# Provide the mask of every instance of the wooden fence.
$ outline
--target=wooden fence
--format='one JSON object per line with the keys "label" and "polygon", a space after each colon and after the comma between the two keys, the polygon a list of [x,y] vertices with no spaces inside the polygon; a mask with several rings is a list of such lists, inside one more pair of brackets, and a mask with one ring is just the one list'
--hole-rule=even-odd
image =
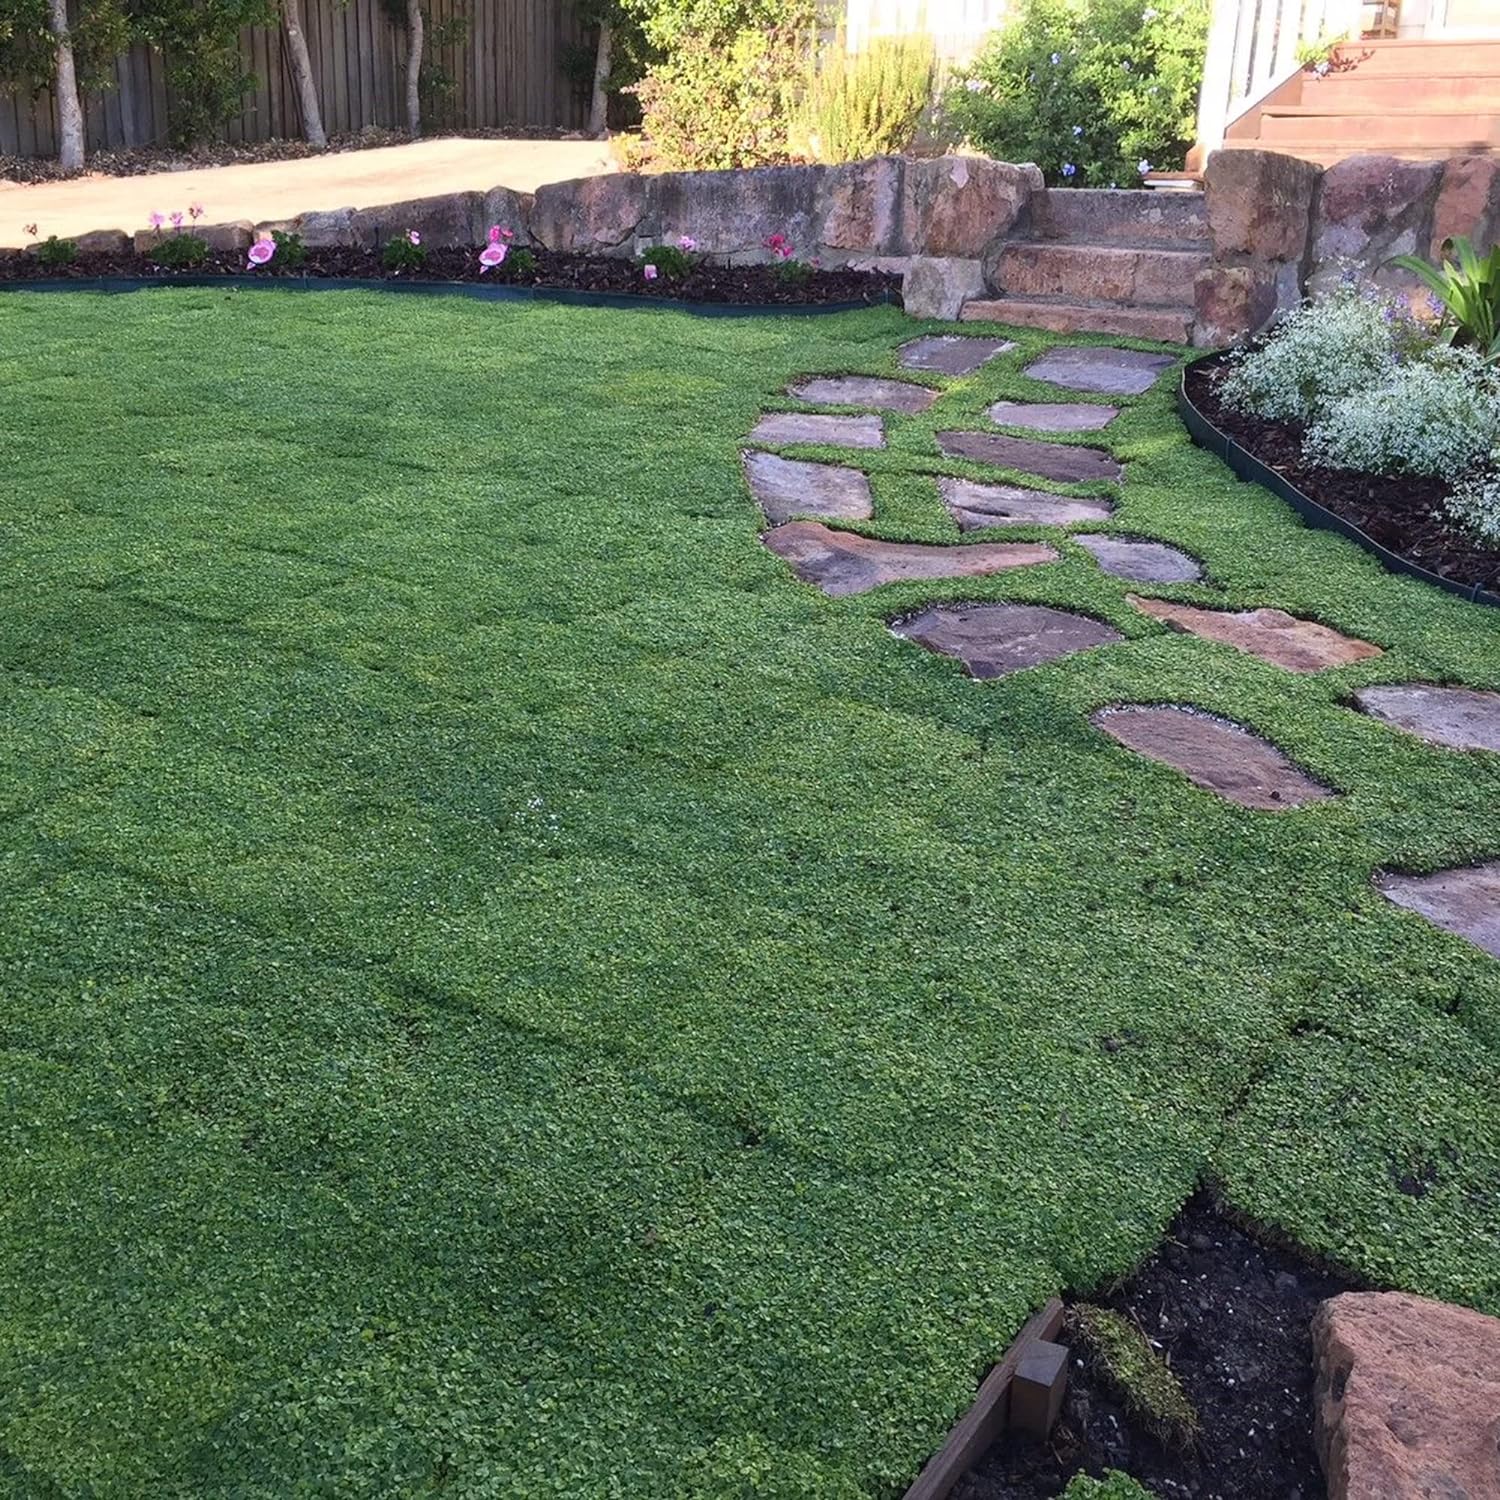
{"label": "wooden fence", "polygon": [[[456,16],[466,21],[462,41],[428,52],[455,84],[452,92],[434,102],[433,128],[580,127],[587,107],[563,69],[565,50],[584,38],[569,0],[428,0],[429,34]],[[304,0],[304,27],[316,77],[325,127],[331,135],[372,126],[404,129],[405,33],[391,24],[379,0]],[[165,143],[173,114],[161,57],[142,45],[116,60],[116,87],[86,98],[87,142],[90,151]],[[240,36],[244,65],[257,81],[242,110],[220,134],[237,144],[301,135],[301,123],[280,29],[248,28]],[[49,94],[31,95],[0,93],[0,155],[51,156],[56,150],[55,110]]]}

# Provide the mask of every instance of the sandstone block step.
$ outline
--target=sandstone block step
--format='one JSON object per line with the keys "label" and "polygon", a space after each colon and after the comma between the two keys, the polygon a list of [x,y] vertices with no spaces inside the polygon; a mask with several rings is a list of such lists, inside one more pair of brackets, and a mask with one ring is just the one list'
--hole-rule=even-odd
{"label": "sandstone block step", "polygon": [[1090,332],[1151,339],[1172,343],[1188,343],[1194,315],[1189,307],[1130,308],[1113,304],[1031,299],[1007,297],[969,301],[959,314],[963,321],[996,323],[1036,328],[1059,333]]}
{"label": "sandstone block step", "polygon": [[993,288],[1010,296],[1059,298],[1077,302],[1114,301],[1135,307],[1179,307],[1190,298],[1194,278],[1210,264],[1207,251],[1127,248],[1033,241],[1005,245],[997,258],[992,277]]}
{"label": "sandstone block step", "polygon": [[1032,206],[1033,233],[1039,238],[1094,245],[1110,244],[1147,245],[1188,249],[1207,244],[1208,232],[1204,195],[1190,192],[1171,194],[1139,189],[1052,189],[1038,196]]}
{"label": "sandstone block step", "polygon": [[1381,152],[1393,148],[1444,147],[1456,154],[1468,154],[1476,149],[1500,147],[1500,113],[1484,113],[1465,109],[1378,110],[1355,113],[1329,113],[1318,106],[1266,106],[1259,123],[1259,141],[1265,149],[1335,140],[1359,139],[1367,152]]}

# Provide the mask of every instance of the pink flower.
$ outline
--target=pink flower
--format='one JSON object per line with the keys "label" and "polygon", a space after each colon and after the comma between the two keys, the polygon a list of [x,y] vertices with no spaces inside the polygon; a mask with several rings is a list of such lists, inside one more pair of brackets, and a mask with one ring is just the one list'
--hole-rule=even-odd
{"label": "pink flower", "polygon": [[251,268],[264,266],[272,260],[276,251],[276,245],[274,240],[270,238],[263,238],[256,241],[250,248],[248,252],[248,264]]}
{"label": "pink flower", "polygon": [[508,247],[504,244],[497,241],[493,241],[480,252],[479,259],[482,274],[489,269],[500,266],[504,261],[508,253]]}
{"label": "pink flower", "polygon": [[191,205],[188,210],[189,215],[195,222],[204,215],[205,210],[202,204],[196,203]]}
{"label": "pink flower", "polygon": [[488,239],[491,245],[498,244],[501,240],[504,232],[498,224],[490,226],[488,233]]}
{"label": "pink flower", "polygon": [[409,230],[407,236],[409,243],[413,246],[421,246],[421,237],[420,233],[414,230]]}
{"label": "pink flower", "polygon": [[657,279],[658,273],[658,269],[656,265],[647,263],[643,268],[643,275],[646,280],[651,281]]}
{"label": "pink flower", "polygon": [[184,220],[184,214],[180,211],[176,211],[171,214],[170,219],[174,229],[181,230]]}
{"label": "pink flower", "polygon": [[794,247],[788,237],[778,231],[768,236],[764,242],[765,248],[769,249],[777,258],[784,260],[791,258],[794,253]]}
{"label": "pink flower", "polygon": [[513,231],[507,228],[501,230],[501,234],[504,239],[509,240],[513,238]]}
{"label": "pink flower", "polygon": [[159,230],[165,223],[165,217],[159,212],[151,212],[148,222],[152,227]]}
{"label": "pink flower", "polygon": [[678,246],[684,253],[692,253],[698,249],[697,241],[689,235],[682,235],[678,241]]}

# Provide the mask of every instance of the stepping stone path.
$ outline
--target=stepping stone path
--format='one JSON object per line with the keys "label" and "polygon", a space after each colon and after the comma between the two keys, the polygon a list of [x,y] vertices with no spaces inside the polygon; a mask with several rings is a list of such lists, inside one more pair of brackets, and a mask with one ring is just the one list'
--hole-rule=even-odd
{"label": "stepping stone path", "polygon": [[988,407],[988,415],[997,425],[1017,427],[1038,431],[1067,432],[1096,431],[1108,425],[1119,413],[1119,408],[1105,405],[1087,404],[1024,403],[1001,401]]}
{"label": "stepping stone path", "polygon": [[1094,393],[1128,395],[1142,394],[1153,386],[1164,371],[1177,363],[1176,356],[1102,347],[1094,348],[1060,347],[1049,351],[1027,366],[1024,373],[1037,380],[1073,389]]}
{"label": "stepping stone path", "polygon": [[1017,604],[969,604],[965,605],[935,605],[891,626],[893,633],[941,654],[957,657],[975,679],[993,679],[1123,639],[1117,631],[1097,619],[1044,606]]}
{"label": "stepping stone path", "polygon": [[1241,725],[1190,707],[1175,705],[1127,705],[1099,710],[1091,721],[1105,733],[1129,749],[1181,772],[1196,785],[1243,807],[1258,810],[1290,810],[1306,803],[1331,798],[1335,793],[1296,768],[1280,750]]}
{"label": "stepping stone path", "polygon": [[868,477],[859,470],[839,466],[791,460],[767,453],[748,451],[741,456],[750,489],[769,522],[782,523],[802,514],[852,520],[867,519],[873,514],[873,499]]}
{"label": "stepping stone path", "polygon": [[905,368],[961,376],[972,374],[989,361],[1015,347],[1013,340],[953,335],[933,335],[919,338],[900,347],[899,362]]}
{"label": "stepping stone path", "polygon": [[1500,958],[1500,861],[1482,865],[1452,869],[1423,876],[1403,875],[1385,871],[1377,876],[1376,887],[1391,901],[1415,912],[1446,931],[1464,938],[1494,957]]}
{"label": "stepping stone path", "polygon": [[936,390],[906,382],[874,377],[842,376],[823,378],[812,378],[797,382],[788,387],[788,394],[811,404],[844,405],[911,413],[924,412],[939,396]]}
{"label": "stepping stone path", "polygon": [[987,484],[952,478],[940,478],[938,487],[945,504],[963,531],[996,526],[1031,524],[1065,525],[1078,522],[1106,519],[1112,514],[1112,505],[1106,500],[1076,498],[1014,486]]}
{"label": "stepping stone path", "polygon": [[1197,561],[1187,554],[1165,543],[1111,534],[1089,533],[1073,535],[1071,539],[1091,553],[1105,573],[1138,582],[1165,583],[1192,582],[1202,578],[1202,570]]}
{"label": "stepping stone path", "polygon": [[1001,543],[964,546],[896,543],[879,540],[809,522],[795,522],[778,526],[761,538],[769,548],[788,563],[799,578],[833,597],[858,593],[892,582],[978,576],[1058,560],[1057,550],[1042,543]]}
{"label": "stepping stone path", "polygon": [[1299,618],[1280,610],[1266,608],[1237,612],[1205,609],[1158,600],[1129,596],[1129,602],[1136,608],[1176,629],[1230,646],[1297,673],[1313,673],[1382,655],[1382,648],[1344,634],[1316,622]]}
{"label": "stepping stone path", "polygon": [[750,434],[750,440],[774,445],[815,444],[865,449],[879,449],[886,445],[880,417],[873,416],[791,413],[768,413],[762,416]]}
{"label": "stepping stone path", "polygon": [[1353,694],[1355,703],[1363,712],[1436,745],[1465,750],[1477,749],[1500,752],[1500,693],[1416,683],[1367,687]]}
{"label": "stepping stone path", "polygon": [[937,433],[937,445],[947,455],[1037,474],[1057,482],[1076,483],[1121,480],[1123,467],[1108,454],[1098,449],[1065,444],[1039,442],[987,433],[952,430]]}

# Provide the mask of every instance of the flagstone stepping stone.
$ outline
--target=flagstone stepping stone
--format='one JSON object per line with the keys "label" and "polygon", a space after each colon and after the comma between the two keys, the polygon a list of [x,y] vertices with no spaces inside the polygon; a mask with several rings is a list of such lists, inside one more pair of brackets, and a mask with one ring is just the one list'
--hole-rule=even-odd
{"label": "flagstone stepping stone", "polygon": [[1014,486],[981,483],[953,478],[939,478],[938,485],[943,501],[963,531],[996,526],[1031,524],[1063,525],[1109,518],[1113,506],[1106,500],[1077,498]]}
{"label": "flagstone stepping stone", "polygon": [[985,575],[1058,560],[1059,554],[1053,547],[1039,543],[1002,543],[959,545],[907,544],[879,540],[809,522],[794,522],[778,526],[762,537],[764,544],[789,564],[798,577],[833,597],[858,593],[892,582]]}
{"label": "flagstone stepping stone", "polygon": [[1466,939],[1494,957],[1500,957],[1500,861],[1477,866],[1452,869],[1418,877],[1381,871],[1376,880],[1377,888],[1391,901],[1415,912],[1441,928]]}
{"label": "flagstone stepping stone", "polygon": [[1313,673],[1382,655],[1380,647],[1278,609],[1266,608],[1236,612],[1206,609],[1159,600],[1127,596],[1132,606],[1172,627],[1247,652],[1292,672]]}
{"label": "flagstone stepping stone", "polygon": [[1122,640],[1120,633],[1098,619],[1044,606],[1000,603],[990,604],[934,605],[905,620],[894,622],[890,628],[897,636],[914,641],[932,651],[959,659],[975,679],[994,679],[1079,652]]}
{"label": "flagstone stepping stone", "polygon": [[868,519],[873,513],[873,498],[868,478],[862,471],[841,466],[791,460],[769,453],[748,451],[741,454],[749,488],[769,521],[780,524],[802,514],[843,519]]}
{"label": "flagstone stepping stone", "polygon": [[751,441],[780,445],[804,443],[867,449],[876,449],[885,447],[885,436],[879,416],[863,416],[782,412],[764,414],[749,435]]}
{"label": "flagstone stepping stone", "polygon": [[1164,371],[1177,363],[1175,356],[1112,348],[1060,347],[1047,351],[1023,371],[1034,379],[1077,390],[1106,394],[1137,395],[1149,390]]}
{"label": "flagstone stepping stone", "polygon": [[1286,810],[1334,796],[1332,790],[1300,771],[1278,748],[1237,723],[1183,705],[1126,705],[1098,710],[1091,718],[1096,727],[1129,749],[1182,773],[1194,784],[1239,805],[1254,810]]}
{"label": "flagstone stepping stone", "polygon": [[954,335],[928,335],[901,345],[898,362],[905,368],[961,376],[972,374],[989,361],[1015,347],[1014,341],[1004,339]]}
{"label": "flagstone stepping stone", "polygon": [[1095,431],[1103,428],[1118,416],[1120,408],[1106,405],[1063,403],[1030,403],[1002,401],[989,406],[988,415],[997,425],[1017,427],[1040,431],[1067,432]]}
{"label": "flagstone stepping stone", "polygon": [[1374,686],[1356,691],[1354,701],[1363,712],[1435,744],[1458,749],[1479,749],[1500,752],[1500,693],[1419,683]]}
{"label": "flagstone stepping stone", "polygon": [[874,377],[839,376],[810,378],[788,386],[788,393],[800,400],[813,404],[846,405],[913,413],[924,411],[937,399],[939,391],[902,381]]}
{"label": "flagstone stepping stone", "polygon": [[945,454],[1036,474],[1057,482],[1078,483],[1119,480],[1123,474],[1123,467],[1108,454],[1098,449],[1058,443],[1047,443],[972,431],[946,431],[937,433],[937,443]]}
{"label": "flagstone stepping stone", "polygon": [[1187,554],[1165,543],[1112,534],[1090,533],[1073,535],[1071,539],[1093,554],[1102,570],[1110,575],[1140,582],[1165,583],[1190,582],[1202,579],[1202,569],[1198,562]]}

